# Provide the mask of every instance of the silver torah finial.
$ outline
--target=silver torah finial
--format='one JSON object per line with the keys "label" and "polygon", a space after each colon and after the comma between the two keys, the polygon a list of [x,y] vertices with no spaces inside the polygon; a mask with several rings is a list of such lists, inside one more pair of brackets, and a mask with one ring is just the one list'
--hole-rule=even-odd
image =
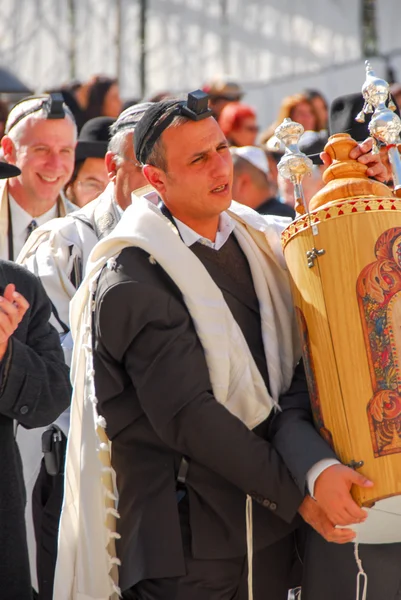
{"label": "silver torah finial", "polygon": [[[389,85],[384,79],[377,77],[368,60],[366,63],[366,80],[362,87],[362,94],[365,101],[363,109],[356,118],[357,121],[364,122],[364,115],[373,112],[373,115],[368,126],[370,134],[374,141],[373,153],[379,153],[378,141],[386,145],[392,170],[394,183],[394,191],[401,189],[401,159],[396,145],[401,143],[400,135],[401,131],[401,120],[399,116],[393,112],[395,106],[391,98],[389,89]],[[386,101],[390,97],[389,109],[386,105]]]}
{"label": "silver torah finial", "polygon": [[278,165],[278,170],[281,176],[290,180],[294,187],[295,209],[298,215],[305,214],[306,210],[304,195],[302,185],[302,179],[307,174],[311,174],[313,166],[313,161],[300,151],[298,144],[301,137],[304,132],[304,126],[287,118],[275,129],[275,137],[282,142],[285,147],[285,153]]}

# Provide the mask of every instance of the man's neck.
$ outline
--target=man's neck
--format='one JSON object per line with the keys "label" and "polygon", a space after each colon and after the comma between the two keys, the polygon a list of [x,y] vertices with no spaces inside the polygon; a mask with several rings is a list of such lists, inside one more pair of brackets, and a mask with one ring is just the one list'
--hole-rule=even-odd
{"label": "man's neck", "polygon": [[19,206],[33,217],[39,217],[49,211],[54,206],[57,201],[57,198],[53,200],[39,200],[26,193],[26,190],[17,182],[13,182],[12,180],[8,182],[8,191]]}
{"label": "man's neck", "polygon": [[168,203],[164,201],[165,205],[172,215],[172,216],[180,221],[199,235],[209,240],[214,243],[216,239],[217,231],[218,233],[220,215],[216,215],[212,217],[200,219],[184,213],[168,205]]}
{"label": "man's neck", "polygon": [[184,215],[180,216],[178,215],[174,215],[175,219],[176,218],[199,235],[200,236],[209,240],[214,243],[216,240],[216,236],[218,231],[219,225],[219,216],[213,217],[213,219],[205,220],[192,219]]}

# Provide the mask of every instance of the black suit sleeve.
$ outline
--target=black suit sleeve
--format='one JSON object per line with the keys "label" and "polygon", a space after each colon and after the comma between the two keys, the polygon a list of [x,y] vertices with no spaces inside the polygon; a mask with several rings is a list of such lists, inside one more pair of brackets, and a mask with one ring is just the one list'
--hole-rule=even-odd
{"label": "black suit sleeve", "polygon": [[336,455],[327,443],[319,434],[314,425],[303,363],[301,361],[297,366],[291,386],[287,392],[280,397],[280,404],[282,411],[275,414],[270,429],[271,441],[280,454],[293,475],[301,491],[306,491],[306,477],[310,468],[322,459],[332,458],[337,459]]}
{"label": "black suit sleeve", "polygon": [[71,397],[71,388],[69,380],[69,370],[65,363],[58,334],[49,322],[51,311],[49,300],[39,280],[28,272],[24,272],[24,285],[20,286],[16,280],[17,288],[26,298],[31,305],[18,328],[26,329],[26,340],[19,339],[18,330],[11,336],[6,354],[2,362],[2,377],[0,391],[0,413],[19,422],[27,428],[41,427],[50,424],[68,407]]}
{"label": "black suit sleeve", "polygon": [[158,436],[170,447],[213,471],[273,510],[284,520],[291,522],[302,500],[302,496],[283,462],[271,444],[256,435],[219,403],[213,395],[204,353],[187,310],[177,298],[147,284],[128,281],[111,286],[97,301],[96,331],[97,339],[95,348],[97,359],[96,372],[102,369],[112,370],[115,363],[122,363],[134,386],[142,407]]}

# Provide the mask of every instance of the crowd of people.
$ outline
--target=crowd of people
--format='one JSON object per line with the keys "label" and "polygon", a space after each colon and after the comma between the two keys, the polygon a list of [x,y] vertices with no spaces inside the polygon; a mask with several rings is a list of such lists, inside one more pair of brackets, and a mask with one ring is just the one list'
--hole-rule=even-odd
{"label": "crowd of people", "polygon": [[[117,80],[99,75],[85,83],[75,82],[0,108],[4,128],[0,171],[0,411],[3,484],[0,491],[0,599],[5,600],[54,600],[105,599],[119,593],[127,600],[287,600],[289,592],[307,600],[352,600],[359,566],[353,561],[353,524],[365,521],[367,514],[350,497],[351,485],[370,486],[374,484],[340,462],[315,429],[297,338],[289,282],[280,249],[279,234],[295,217],[293,187],[276,168],[284,152],[273,132],[286,117],[301,123],[306,131],[299,146],[314,162],[312,175],[304,181],[305,203],[323,186],[322,174],[331,161],[323,149],[330,134],[347,130],[359,143],[350,157],[369,166],[367,174],[391,185],[391,166],[372,153],[366,126],[354,121],[364,102],[360,94],[344,96],[330,104],[317,90],[306,90],[283,99],[276,121],[260,132],[257,110],[243,102],[244,90],[236,83],[217,78],[181,100],[166,91],[145,101],[122,102]],[[360,549],[366,570],[372,572],[369,600],[395,600],[401,596],[401,542]],[[104,470],[114,472],[107,486],[98,456],[105,454]]]}

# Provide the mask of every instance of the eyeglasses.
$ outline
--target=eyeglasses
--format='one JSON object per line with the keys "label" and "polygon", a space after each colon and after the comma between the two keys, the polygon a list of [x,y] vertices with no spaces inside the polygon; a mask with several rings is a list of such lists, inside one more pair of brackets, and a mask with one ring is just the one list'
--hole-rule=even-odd
{"label": "eyeglasses", "polygon": [[260,131],[260,127],[256,125],[252,126],[253,125],[245,125],[240,128],[242,129],[253,133],[257,133]]}
{"label": "eyeglasses", "polygon": [[82,181],[78,181],[76,182],[79,187],[80,187],[82,191],[90,193],[100,193],[104,191],[105,187],[106,186],[102,183],[97,181],[91,180],[86,180]]}

